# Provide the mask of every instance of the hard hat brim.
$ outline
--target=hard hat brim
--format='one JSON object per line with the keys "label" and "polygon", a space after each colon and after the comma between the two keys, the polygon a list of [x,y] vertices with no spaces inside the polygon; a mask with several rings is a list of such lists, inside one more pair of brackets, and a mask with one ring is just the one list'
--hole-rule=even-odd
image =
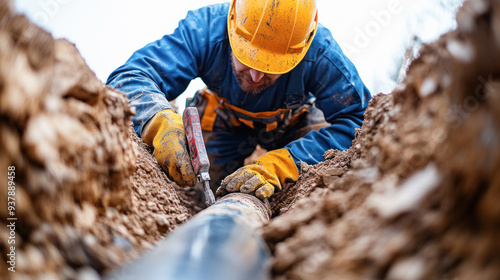
{"label": "hard hat brim", "polygon": [[283,74],[288,72],[297,66],[304,57],[307,52],[307,49],[300,53],[292,54],[289,53],[285,54],[279,54],[254,47],[251,43],[242,37],[237,35],[230,35],[230,44],[235,57],[243,64],[251,68],[265,73],[274,74]]}

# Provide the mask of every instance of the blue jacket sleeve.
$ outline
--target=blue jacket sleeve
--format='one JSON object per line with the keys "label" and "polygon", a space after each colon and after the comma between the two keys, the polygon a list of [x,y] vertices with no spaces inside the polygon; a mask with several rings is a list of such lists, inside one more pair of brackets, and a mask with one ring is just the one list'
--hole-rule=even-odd
{"label": "blue jacket sleeve", "polygon": [[325,118],[331,125],[316,131],[311,131],[303,137],[288,144],[286,147],[294,159],[299,171],[302,162],[313,164],[324,161],[323,155],[327,150],[332,149],[346,150],[351,146],[355,133],[355,128],[361,127],[363,120],[363,115],[371,98],[371,94],[362,81],[356,69],[350,60],[345,56],[335,42],[325,53],[321,55],[311,68],[308,88],[316,97],[316,106],[323,111]]}
{"label": "blue jacket sleeve", "polygon": [[126,63],[110,74],[107,84],[124,92],[127,96],[132,106],[136,107],[137,113],[133,120],[135,130],[140,136],[145,123],[158,112],[171,107],[168,101],[175,99],[186,89],[191,80],[198,76],[200,64],[202,64],[204,54],[202,53],[206,36],[203,25],[196,23],[198,19],[204,17],[197,14],[201,11],[190,11],[185,19],[180,21],[179,25],[173,34],[167,35],[155,42],[149,44],[134,53]]}

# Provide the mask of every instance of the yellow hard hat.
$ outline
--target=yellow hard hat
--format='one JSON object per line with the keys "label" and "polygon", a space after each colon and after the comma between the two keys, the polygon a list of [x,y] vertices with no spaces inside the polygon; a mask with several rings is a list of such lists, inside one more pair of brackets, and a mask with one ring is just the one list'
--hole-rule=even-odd
{"label": "yellow hard hat", "polygon": [[315,0],[232,0],[228,16],[228,34],[233,53],[240,62],[249,67],[265,73],[278,74],[289,72],[302,60],[310,46],[316,32],[318,23],[318,12]]}

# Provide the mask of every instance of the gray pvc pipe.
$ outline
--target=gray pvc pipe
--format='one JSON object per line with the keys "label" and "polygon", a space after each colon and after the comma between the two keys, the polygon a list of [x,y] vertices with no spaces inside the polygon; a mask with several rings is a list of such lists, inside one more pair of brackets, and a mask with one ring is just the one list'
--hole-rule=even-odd
{"label": "gray pvc pipe", "polygon": [[131,263],[109,275],[106,279],[147,279],[161,279],[208,280],[212,279],[245,280],[270,279],[270,255],[269,250],[258,232],[258,228],[271,217],[269,207],[253,196],[239,193],[233,193],[224,197],[213,205],[201,212],[170,234],[151,251],[138,260]]}

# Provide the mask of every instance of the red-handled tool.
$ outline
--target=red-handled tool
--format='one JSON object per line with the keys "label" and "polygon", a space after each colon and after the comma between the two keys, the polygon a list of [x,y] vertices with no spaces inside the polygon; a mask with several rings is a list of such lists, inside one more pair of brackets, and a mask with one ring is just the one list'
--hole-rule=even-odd
{"label": "red-handled tool", "polygon": [[186,136],[189,148],[190,158],[194,171],[197,175],[198,179],[203,185],[203,192],[205,196],[205,204],[209,206],[215,203],[215,198],[210,186],[210,182],[209,169],[210,165],[202,134],[201,126],[198,111],[196,107],[188,107],[184,110],[183,117],[183,122]]}

